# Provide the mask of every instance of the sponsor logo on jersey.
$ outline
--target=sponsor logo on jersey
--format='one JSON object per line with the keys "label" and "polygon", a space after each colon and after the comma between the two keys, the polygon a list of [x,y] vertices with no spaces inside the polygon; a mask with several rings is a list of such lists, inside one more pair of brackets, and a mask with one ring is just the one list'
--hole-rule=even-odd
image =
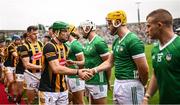
{"label": "sponsor logo on jersey", "polygon": [[62,66],[65,66],[66,62],[67,61],[63,58],[59,60],[59,64]]}
{"label": "sponsor logo on jersey", "polygon": [[171,60],[172,56],[172,54],[167,54],[166,56],[166,60],[169,61]]}
{"label": "sponsor logo on jersey", "polygon": [[38,52],[40,53],[37,53],[32,56],[32,60],[37,60],[41,59],[42,55],[42,52]]}

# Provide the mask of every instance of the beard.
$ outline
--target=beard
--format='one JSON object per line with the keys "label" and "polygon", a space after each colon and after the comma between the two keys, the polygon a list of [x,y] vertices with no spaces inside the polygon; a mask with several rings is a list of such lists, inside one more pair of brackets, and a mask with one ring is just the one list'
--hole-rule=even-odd
{"label": "beard", "polygon": [[62,43],[66,43],[68,40],[56,38]]}
{"label": "beard", "polygon": [[118,29],[116,28],[111,29],[113,30],[109,30],[109,32],[108,32],[111,36],[115,36],[117,33]]}

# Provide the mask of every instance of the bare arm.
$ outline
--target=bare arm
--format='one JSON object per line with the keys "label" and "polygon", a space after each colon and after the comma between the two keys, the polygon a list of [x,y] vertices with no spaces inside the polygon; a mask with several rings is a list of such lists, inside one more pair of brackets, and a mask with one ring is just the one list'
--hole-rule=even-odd
{"label": "bare arm", "polygon": [[70,75],[78,75],[81,79],[86,80],[90,79],[92,76],[93,75],[87,72],[83,72],[82,70],[76,69],[67,68],[67,67],[59,65],[59,63],[58,59],[53,60],[49,61],[49,64],[52,70],[55,74],[59,74]]}
{"label": "bare arm", "polygon": [[[105,72],[108,83],[108,88],[110,91],[110,87],[111,83],[110,85],[111,72],[111,67],[109,70],[108,68]],[[108,60],[109,54],[105,56],[101,56],[102,60],[104,61]]]}
{"label": "bare arm", "polygon": [[55,74],[61,74],[72,75],[76,75],[77,74],[77,70],[71,69],[64,66],[61,66],[59,63],[58,59],[53,60],[49,61],[49,64],[52,70]]}
{"label": "bare arm", "polygon": [[83,68],[84,64],[85,60],[84,62],[85,58],[84,60],[84,54],[83,53],[81,54],[76,55],[76,59],[78,60],[73,62],[78,65],[80,69]]}
{"label": "bare arm", "polygon": [[29,62],[29,57],[25,57],[21,59],[23,60],[22,61],[26,69],[32,69],[30,70],[37,69],[41,69],[43,67],[39,65],[35,65]]}
{"label": "bare arm", "polygon": [[157,90],[158,89],[157,84],[157,80],[155,75],[153,71],[153,73],[149,84],[146,94],[147,93],[151,96],[153,96]]}
{"label": "bare arm", "polygon": [[110,53],[108,59],[101,64],[97,67],[96,66],[97,72],[100,72],[104,70],[109,70],[113,67],[114,57],[113,59],[113,55],[114,54]]}
{"label": "bare arm", "polygon": [[17,52],[13,52],[12,54],[16,59],[18,56]]}
{"label": "bare arm", "polygon": [[134,60],[138,70],[140,80],[144,86],[147,84],[148,78],[148,68],[149,70],[148,65],[146,59],[146,57],[141,57],[139,58],[135,58]]}
{"label": "bare arm", "polygon": [[146,93],[143,100],[142,105],[148,105],[148,101],[150,97],[154,95],[158,88],[157,85],[157,80],[155,75],[154,72],[153,72],[149,85]]}

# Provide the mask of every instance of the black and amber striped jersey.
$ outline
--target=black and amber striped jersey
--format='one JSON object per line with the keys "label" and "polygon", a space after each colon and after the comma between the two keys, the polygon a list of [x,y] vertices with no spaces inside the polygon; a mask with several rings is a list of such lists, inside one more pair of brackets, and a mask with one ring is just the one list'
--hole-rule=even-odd
{"label": "black and amber striped jersey", "polygon": [[18,63],[17,64],[15,73],[18,74],[23,74],[25,69],[25,68],[22,61],[21,55],[22,47],[24,45],[21,45],[17,47],[18,57],[19,55],[18,59]]}
{"label": "black and amber striped jersey", "polygon": [[9,67],[16,67],[17,63],[17,61],[18,57],[14,57],[13,54],[13,52],[16,52],[17,54],[17,46],[13,43],[11,43],[5,50],[6,53],[7,51],[7,57],[4,63],[4,66]]}
{"label": "black and amber striped jersey", "polygon": [[[39,41],[37,41],[37,42],[33,44],[30,42],[28,42],[24,44],[20,47],[20,57],[22,58],[29,57],[29,62],[36,65],[42,65],[44,60],[43,59],[42,54],[43,44]],[[40,72],[40,70],[28,70],[33,73],[36,72]]]}
{"label": "black and amber striped jersey", "polygon": [[62,92],[67,90],[67,85],[65,79],[65,75],[57,74],[53,73],[53,72],[48,62],[50,62],[50,61],[58,59],[59,60],[59,64],[64,66],[66,61],[68,51],[67,47],[63,44],[60,45],[58,44],[53,40],[50,40],[52,41],[48,43],[44,46],[43,51],[45,66],[45,68],[41,76],[39,89],[40,91],[53,92]]}

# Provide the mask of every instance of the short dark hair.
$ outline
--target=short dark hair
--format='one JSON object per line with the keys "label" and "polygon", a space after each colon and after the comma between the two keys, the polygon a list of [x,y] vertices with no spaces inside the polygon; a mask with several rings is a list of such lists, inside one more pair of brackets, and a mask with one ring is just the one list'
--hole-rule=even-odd
{"label": "short dark hair", "polygon": [[158,9],[153,11],[147,15],[146,20],[150,17],[154,18],[153,19],[153,22],[161,22],[167,26],[168,27],[172,26],[173,24],[173,18],[170,12],[164,9]]}
{"label": "short dark hair", "polygon": [[43,37],[46,38],[50,40],[52,38],[50,36],[46,35]]}
{"label": "short dark hair", "polygon": [[48,30],[53,29],[51,25],[48,29]]}
{"label": "short dark hair", "polygon": [[25,31],[25,33],[23,33],[22,38],[24,38],[24,39],[28,37],[28,35]]}
{"label": "short dark hair", "polygon": [[31,32],[33,30],[34,31],[38,30],[38,27],[36,26],[30,26],[27,28],[27,32]]}

